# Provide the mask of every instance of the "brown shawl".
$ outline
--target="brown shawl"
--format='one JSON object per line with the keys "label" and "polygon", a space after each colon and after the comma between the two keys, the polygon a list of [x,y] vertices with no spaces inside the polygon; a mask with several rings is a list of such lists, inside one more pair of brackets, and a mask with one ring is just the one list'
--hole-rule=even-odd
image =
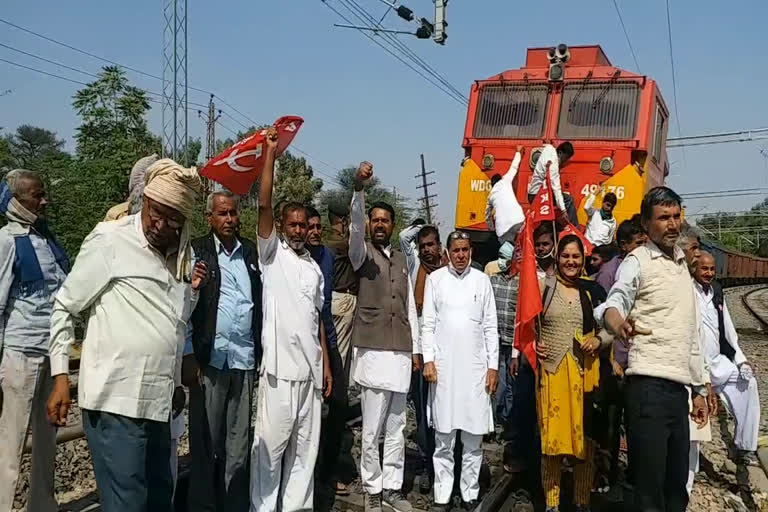
{"label": "brown shawl", "polygon": [[440,268],[448,264],[448,259],[444,251],[441,255],[441,259],[437,265],[430,264],[421,260],[417,276],[415,286],[414,297],[418,316],[421,316],[424,302],[424,294],[427,275]]}

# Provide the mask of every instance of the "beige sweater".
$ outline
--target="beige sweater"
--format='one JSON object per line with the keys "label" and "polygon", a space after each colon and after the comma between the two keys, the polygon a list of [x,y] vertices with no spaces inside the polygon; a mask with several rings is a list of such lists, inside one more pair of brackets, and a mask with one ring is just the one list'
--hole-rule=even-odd
{"label": "beige sweater", "polygon": [[651,331],[650,335],[638,335],[633,338],[629,350],[627,375],[642,375],[667,379],[687,385],[700,385],[709,382],[699,341],[697,304],[692,280],[684,260],[673,260],[662,255],[659,250],[649,244],[632,252],[640,264],[640,284],[629,316],[635,320],[637,326]]}

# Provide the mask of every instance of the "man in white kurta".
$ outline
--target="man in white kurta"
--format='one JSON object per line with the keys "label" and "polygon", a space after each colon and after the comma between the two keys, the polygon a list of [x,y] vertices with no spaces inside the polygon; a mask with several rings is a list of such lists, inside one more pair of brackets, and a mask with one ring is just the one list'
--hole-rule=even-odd
{"label": "man in white kurta", "polygon": [[734,444],[744,458],[751,462],[754,458],[757,442],[760,420],[760,404],[757,385],[752,369],[738,344],[738,337],[726,304],[722,299],[722,292],[718,290],[717,297],[712,283],[715,276],[715,260],[709,252],[701,252],[694,275],[696,280],[695,287],[701,323],[700,327],[702,350],[709,363],[712,389],[719,395],[724,398],[735,420]]}
{"label": "man in white kurta", "polygon": [[433,459],[435,471],[435,505],[441,510],[449,502],[453,488],[454,470],[453,454],[457,432],[461,431],[463,451],[460,487],[463,502],[470,504],[478,498],[483,435],[493,430],[492,395],[496,388],[499,352],[496,308],[492,287],[488,276],[470,266],[471,253],[470,242],[465,233],[453,232],[448,239],[449,266],[432,272],[427,279],[421,336],[425,378],[430,381],[431,418],[435,430],[436,446]]}
{"label": "man in white kurta", "polygon": [[[349,258],[360,281],[357,308],[352,336],[353,350],[351,377],[361,388],[362,424],[360,474],[365,497],[365,512],[381,512],[383,504],[399,512],[410,512],[412,508],[402,490],[405,458],[406,399],[410,384],[412,369],[421,351],[418,344],[418,320],[405,256],[390,244],[396,215],[392,206],[381,202],[373,203],[368,212],[371,242],[365,242],[365,198],[364,185],[373,175],[373,166],[367,162],[362,162],[355,178],[355,191],[352,198],[349,249]],[[384,430],[383,462],[379,456],[379,437]]]}
{"label": "man in white kurta", "polygon": [[272,188],[277,136],[271,128],[267,136],[264,168],[260,177],[258,247],[263,283],[262,363],[258,389],[257,414],[251,460],[251,512],[262,512],[312,510],[313,504],[314,469],[319,447],[323,387],[329,395],[331,384],[320,315],[324,300],[323,275],[304,245],[307,233],[307,210],[302,204],[288,202],[280,212],[282,237],[278,237],[273,221]]}

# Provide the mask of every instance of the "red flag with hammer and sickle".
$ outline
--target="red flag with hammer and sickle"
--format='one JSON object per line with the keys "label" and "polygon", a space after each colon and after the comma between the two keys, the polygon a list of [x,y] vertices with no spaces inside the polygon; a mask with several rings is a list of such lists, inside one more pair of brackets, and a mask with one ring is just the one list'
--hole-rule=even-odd
{"label": "red flag with hammer and sickle", "polygon": [[[267,132],[265,128],[241,140],[208,162],[200,171],[200,175],[217,182],[234,193],[240,195],[247,194],[263,169],[263,143]],[[276,156],[281,155],[292,141],[303,123],[303,118],[296,116],[285,116],[278,119],[274,124],[278,134],[278,145]]]}

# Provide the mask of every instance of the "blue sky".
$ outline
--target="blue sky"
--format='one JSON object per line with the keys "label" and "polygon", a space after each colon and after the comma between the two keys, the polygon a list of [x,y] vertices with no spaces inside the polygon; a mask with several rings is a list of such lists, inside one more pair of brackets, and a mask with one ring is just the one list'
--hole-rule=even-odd
{"label": "blue sky", "polygon": [[[285,113],[304,116],[305,124],[295,143],[314,157],[309,160],[319,172],[334,175],[334,168],[369,159],[384,183],[412,199],[419,195],[414,177],[419,170],[419,154],[423,152],[435,178],[439,217],[446,232],[452,224],[466,110],[354,30],[332,28],[339,18],[319,0],[189,2],[189,84],[213,91],[252,118],[266,123]],[[768,126],[768,74],[764,20],[768,19],[768,1],[756,0],[729,3],[689,0],[672,2],[671,13],[681,134],[692,135]],[[599,43],[615,65],[634,70],[635,66],[611,0],[580,2],[517,2],[506,0],[452,0],[448,7],[449,37],[445,46],[414,38],[402,39],[466,95],[472,81],[523,65],[526,47]],[[72,45],[157,75],[161,74],[162,2],[142,0],[128,2],[5,0],[0,7],[0,17]],[[669,184],[680,193],[768,186],[768,159],[759,154],[768,141],[670,150],[672,165]],[[76,85],[0,63],[0,91],[11,89],[13,93],[0,97],[0,126],[12,129],[23,122],[43,126],[70,140],[78,123],[70,104]],[[643,73],[659,81],[669,107],[674,108],[664,0],[633,1],[617,0]],[[102,63],[0,24],[0,42],[95,73]],[[689,213],[714,209],[743,210],[758,201],[759,197],[688,201]],[[88,77],[0,48],[0,57],[87,82]],[[432,17],[433,3],[429,0],[405,0],[418,16]],[[129,72],[136,85],[160,92],[160,82]],[[387,9],[379,0],[358,0],[361,5],[379,16]],[[204,135],[203,122],[190,114],[190,135]],[[391,28],[406,29],[411,26],[391,14],[384,23]],[[159,104],[150,117],[151,129],[160,133]],[[206,103],[206,94],[191,92],[190,100]],[[235,131],[241,127],[225,116],[221,122]],[[671,131],[676,136],[679,129],[673,120]],[[342,11],[339,0],[327,0]],[[220,107],[237,117],[236,113],[220,103]],[[219,126],[218,136],[230,135]]]}

